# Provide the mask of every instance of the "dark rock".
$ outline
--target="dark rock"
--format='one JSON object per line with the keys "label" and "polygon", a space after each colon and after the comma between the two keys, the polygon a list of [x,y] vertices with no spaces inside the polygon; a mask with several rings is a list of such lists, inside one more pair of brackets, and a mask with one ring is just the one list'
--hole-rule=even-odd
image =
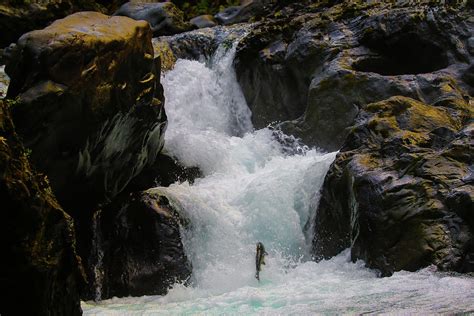
{"label": "dark rock", "polygon": [[474,254],[474,217],[473,208],[474,190],[471,165],[473,160],[472,144],[474,112],[471,99],[468,103],[464,98],[454,98],[440,102],[433,106],[405,97],[393,97],[387,100],[362,106],[358,118],[359,124],[353,127],[344,145],[327,175],[322,192],[314,230],[313,248],[316,259],[331,257],[350,246],[352,260],[363,259],[369,267],[380,269],[383,275],[390,275],[393,271],[405,270],[414,271],[431,264],[438,266],[441,270],[473,271],[474,267],[470,262]]}
{"label": "dark rock", "polygon": [[195,17],[190,20],[190,23],[197,28],[204,28],[213,27],[217,25],[217,24],[213,16],[211,15],[201,15],[196,17]]}
{"label": "dark rock", "polygon": [[148,22],[152,29],[154,36],[169,35],[185,32],[192,29],[192,25],[184,21],[184,17],[183,12],[176,7],[172,2],[152,3],[145,3],[127,2],[118,9],[114,14],[117,16],[126,16],[136,20],[144,20]]}
{"label": "dark rock", "polygon": [[139,174],[132,180],[124,191],[127,192],[134,192],[143,191],[150,188],[159,186],[166,187],[176,182],[182,182],[187,181],[192,184],[196,178],[202,177],[202,173],[198,167],[186,167],[174,158],[164,153],[160,153],[155,161],[154,165],[145,167],[140,174]]}
{"label": "dark rock", "polygon": [[431,104],[451,96],[453,89],[440,88],[458,84],[465,93],[472,93],[473,87],[470,69],[473,59],[469,44],[474,25],[470,11],[461,6],[451,8],[421,3],[414,6],[384,3],[342,3],[327,7],[322,3],[314,3],[302,8],[295,4],[281,10],[255,26],[250,34],[239,45],[235,63],[237,76],[253,115],[252,119],[256,129],[275,122],[282,122],[280,126],[285,132],[301,138],[306,144],[321,147],[327,150],[336,150],[341,147],[363,104],[380,101],[395,95],[403,95]]}
{"label": "dark rock", "polygon": [[94,215],[94,223],[96,234],[94,238],[94,251],[89,259],[93,274],[96,299],[104,299],[114,297],[152,295],[162,295],[167,293],[169,287],[175,283],[181,281],[185,282],[191,274],[191,266],[184,252],[183,245],[181,241],[180,226],[186,224],[186,220],[179,214],[176,203],[172,202],[156,188],[144,192],[136,193],[118,199]]}
{"label": "dark rock", "polygon": [[7,104],[0,100],[0,198],[2,202],[2,209],[0,213],[0,246],[2,250],[2,258],[0,262],[0,314],[5,315],[81,315],[80,298],[80,289],[85,284],[80,259],[76,254],[73,220],[65,213],[56,200],[48,183],[47,177],[36,172],[31,166],[28,160],[29,152],[24,148],[15,132]]}
{"label": "dark rock", "polygon": [[159,69],[155,69],[151,39],[152,33],[147,22],[134,20],[124,17],[109,17],[95,12],[85,12],[71,15],[40,31],[34,31],[21,37],[5,68],[11,79],[8,94],[9,99],[19,97],[19,101],[12,109],[16,126],[27,147],[31,149],[31,157],[39,169],[47,174],[57,198],[74,218],[79,240],[78,246],[82,256],[87,254],[92,233],[91,226],[92,213],[99,203],[105,203],[111,200],[126,187],[128,183],[148,165],[153,165],[157,156],[163,145],[164,132],[167,124],[161,85],[159,83]]}
{"label": "dark rock", "polygon": [[226,8],[222,11],[218,13],[214,16],[219,24],[228,25],[248,21],[252,18],[260,17],[269,12],[273,5],[274,5],[275,1],[271,0],[248,0],[242,1],[240,6],[231,6]]}

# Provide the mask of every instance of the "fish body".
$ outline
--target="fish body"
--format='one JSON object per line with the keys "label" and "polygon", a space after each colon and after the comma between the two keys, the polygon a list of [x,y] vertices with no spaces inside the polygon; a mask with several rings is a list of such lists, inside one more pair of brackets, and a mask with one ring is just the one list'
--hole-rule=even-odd
{"label": "fish body", "polygon": [[258,242],[256,246],[256,274],[255,276],[258,281],[260,281],[259,273],[260,273],[262,264],[263,265],[265,265],[265,255],[269,255],[268,254],[265,250],[265,249],[264,245],[260,242]]}

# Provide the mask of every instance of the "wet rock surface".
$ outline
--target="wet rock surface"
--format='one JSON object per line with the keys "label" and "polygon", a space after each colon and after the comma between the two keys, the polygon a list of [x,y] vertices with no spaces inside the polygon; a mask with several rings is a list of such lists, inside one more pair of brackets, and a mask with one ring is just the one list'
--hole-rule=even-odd
{"label": "wet rock surface", "polygon": [[383,275],[389,275],[395,271],[404,270],[412,271],[433,264],[442,270],[453,270],[461,272],[474,271],[474,237],[473,214],[474,184],[472,175],[474,114],[472,98],[447,98],[431,106],[407,97],[393,97],[386,100],[363,106],[357,118],[358,123],[353,128],[330,170],[326,178],[316,219],[313,249],[317,259],[328,258],[350,246],[352,259],[363,259],[369,267],[380,269]]}
{"label": "wet rock surface", "polygon": [[253,115],[254,125],[258,128],[276,122],[286,132],[302,138],[309,145],[315,145],[327,150],[336,150],[341,147],[362,105],[382,100],[395,95],[407,96],[431,104],[446,93],[438,87],[453,80],[467,92],[472,94],[473,87],[469,69],[472,59],[469,41],[474,29],[471,10],[466,8],[420,4],[415,6],[371,3],[357,4],[340,4],[328,7],[323,4],[296,3],[282,9],[255,26],[250,35],[240,43],[235,64],[238,78]]}
{"label": "wet rock surface", "polygon": [[192,28],[191,24],[184,21],[184,13],[176,7],[172,2],[151,3],[127,2],[120,7],[114,14],[117,16],[126,16],[136,20],[144,20],[149,23],[153,32],[154,36],[170,35],[180,33],[191,30]]}
{"label": "wet rock surface", "polygon": [[5,315],[81,315],[80,298],[80,291],[84,284],[81,262],[76,253],[73,222],[70,216],[63,211],[52,192],[46,176],[35,171],[28,160],[28,152],[21,143],[15,131],[9,109],[10,104],[0,100],[0,196],[2,203],[0,215],[0,244],[2,251],[2,258],[0,262],[0,314]]}
{"label": "wet rock surface", "polygon": [[169,287],[177,282],[185,282],[191,274],[191,266],[185,254],[181,240],[180,226],[187,225],[186,220],[179,214],[177,206],[171,201],[158,189],[152,189],[147,191],[135,193],[117,199],[94,215],[95,236],[93,241],[94,245],[89,261],[90,266],[94,267],[92,271],[93,295],[95,299],[104,299],[114,297],[152,295],[162,295],[167,293]]}
{"label": "wet rock surface", "polygon": [[164,36],[153,39],[153,45],[156,59],[160,56],[161,67],[163,72],[172,69],[177,59],[182,59],[197,60],[203,62],[210,59],[220,44],[225,43],[229,49],[232,46],[233,40],[248,32],[251,26],[244,24],[239,24],[227,27],[219,26],[211,28],[200,29],[172,36]]}

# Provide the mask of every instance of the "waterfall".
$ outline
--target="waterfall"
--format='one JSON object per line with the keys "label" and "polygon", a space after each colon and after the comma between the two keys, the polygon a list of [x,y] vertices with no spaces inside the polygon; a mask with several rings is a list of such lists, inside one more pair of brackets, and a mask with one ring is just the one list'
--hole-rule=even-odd
{"label": "waterfall", "polygon": [[[236,42],[230,45],[224,41],[211,59],[205,62],[178,60],[173,70],[165,74],[162,80],[164,86],[169,123],[165,138],[165,150],[188,166],[199,166],[204,176],[193,183],[176,183],[160,190],[179,202],[184,216],[191,222],[182,232],[185,251],[193,266],[193,274],[188,286],[177,284],[164,296],[113,299],[97,303],[83,303],[85,314],[119,315],[124,314],[183,315],[196,314],[226,314],[237,315],[262,314],[279,315],[361,313],[415,313],[450,312],[469,310],[474,299],[474,280],[467,276],[445,275],[437,272],[431,267],[415,273],[399,272],[388,278],[378,278],[376,271],[365,268],[363,262],[351,263],[348,250],[329,260],[316,263],[309,260],[308,242],[304,227],[313,216],[324,177],[336,153],[322,153],[298,144],[296,140],[268,128],[254,130],[251,123],[251,115],[236,79],[232,64],[236,48]],[[258,241],[264,242],[268,254],[259,282],[255,279],[255,246]]]}
{"label": "waterfall", "polygon": [[251,115],[236,79],[232,64],[236,48],[235,42],[233,45],[221,45],[207,65],[196,61],[178,60],[174,69],[165,75],[162,82],[165,88],[166,106],[169,119],[169,128],[165,137],[165,149],[189,166],[198,166],[206,176],[191,185],[187,183],[175,184],[163,190],[180,202],[186,215],[192,224],[190,230],[184,233],[184,246],[193,266],[193,286],[216,293],[221,293],[244,286],[255,284],[255,244],[259,241],[264,243],[269,253],[268,266],[262,273],[263,281],[267,272],[276,276],[290,266],[307,257],[307,246],[303,229],[310,216],[310,198],[321,187],[324,176],[336,154],[324,154],[307,149],[296,155],[288,155],[271,129],[252,130]]}

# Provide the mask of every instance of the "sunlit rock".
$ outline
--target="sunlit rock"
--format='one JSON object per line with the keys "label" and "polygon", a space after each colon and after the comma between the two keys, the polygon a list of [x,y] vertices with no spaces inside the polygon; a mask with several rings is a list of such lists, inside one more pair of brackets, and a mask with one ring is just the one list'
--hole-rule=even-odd
{"label": "sunlit rock", "polygon": [[404,97],[394,97],[364,106],[358,116],[359,123],[354,127],[326,177],[316,218],[315,235],[313,242],[314,252],[317,258],[327,258],[335,255],[347,247],[351,247],[352,260],[363,259],[369,267],[380,269],[383,275],[389,275],[395,271],[404,270],[415,271],[432,263],[443,270],[454,270],[462,272],[474,271],[474,248],[473,203],[474,195],[471,163],[474,159],[472,149],[472,121],[474,115],[472,99],[456,98],[445,99],[432,106]]}

